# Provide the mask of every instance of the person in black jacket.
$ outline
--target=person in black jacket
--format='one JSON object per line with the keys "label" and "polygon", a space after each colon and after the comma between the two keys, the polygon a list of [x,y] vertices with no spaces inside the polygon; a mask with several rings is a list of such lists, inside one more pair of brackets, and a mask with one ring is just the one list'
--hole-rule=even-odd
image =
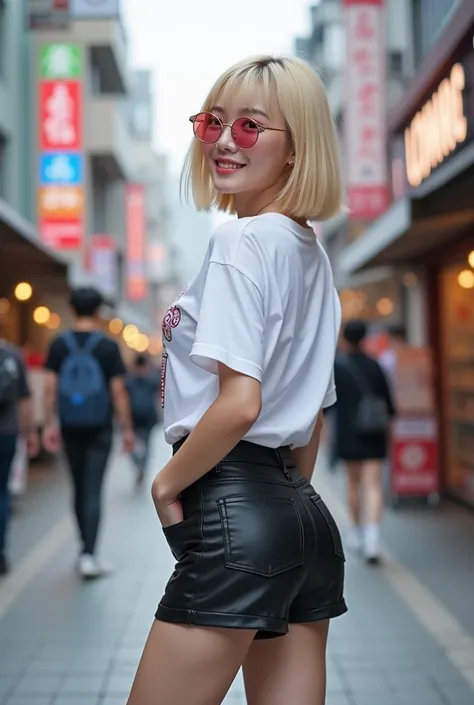
{"label": "person in black jacket", "polygon": [[356,420],[361,399],[368,390],[379,398],[384,400],[389,417],[394,417],[395,410],[386,376],[378,362],[364,353],[362,349],[362,344],[366,335],[366,326],[363,321],[351,320],[344,325],[341,355],[336,356],[335,367],[335,381],[337,393],[336,416],[336,437],[335,441],[337,457],[346,463],[348,475],[348,502],[353,525],[347,540],[350,548],[363,551],[368,562],[376,564],[379,559],[379,546],[380,528],[383,505],[382,472],[383,462],[387,456],[388,450],[389,432],[361,433],[356,426]]}

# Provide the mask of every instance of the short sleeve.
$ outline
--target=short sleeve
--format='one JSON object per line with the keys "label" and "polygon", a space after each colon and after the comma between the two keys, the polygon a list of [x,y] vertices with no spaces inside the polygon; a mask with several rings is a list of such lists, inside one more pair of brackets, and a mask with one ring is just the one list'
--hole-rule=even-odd
{"label": "short sleeve", "polygon": [[322,408],[324,409],[328,408],[332,406],[336,403],[337,399],[335,381],[334,369],[331,373],[329,384],[324,398]]}
{"label": "short sleeve", "polygon": [[60,337],[53,340],[48,350],[46,358],[44,365],[44,368],[53,372],[58,373],[64,358],[65,348],[63,341]]}
{"label": "short sleeve", "polygon": [[19,364],[18,390],[18,398],[27,398],[31,396],[27,373],[26,365],[22,356],[19,356],[18,360]]}
{"label": "short sleeve", "polygon": [[108,339],[107,341],[110,345],[107,357],[106,368],[107,378],[110,380],[117,377],[125,376],[127,371],[119,348],[116,342]]}
{"label": "short sleeve", "polygon": [[247,276],[234,266],[210,261],[204,283],[195,339],[191,352],[191,360],[200,367],[214,374],[218,372],[218,362],[222,363],[234,370],[261,382],[263,374],[265,320],[262,294],[257,285]]}

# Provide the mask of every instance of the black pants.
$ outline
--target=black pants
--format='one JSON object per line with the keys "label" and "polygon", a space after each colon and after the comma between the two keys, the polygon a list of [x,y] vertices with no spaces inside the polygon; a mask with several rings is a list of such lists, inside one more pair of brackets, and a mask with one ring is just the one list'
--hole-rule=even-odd
{"label": "black pants", "polygon": [[74,506],[82,547],[83,553],[94,554],[100,521],[101,507],[101,491],[106,468],[112,445],[112,430],[106,430],[98,433],[65,432],[63,436],[64,448],[68,461],[74,485]]}
{"label": "black pants", "polygon": [[0,434],[0,554],[3,553],[5,546],[5,541],[10,509],[9,484],[10,473],[16,450],[17,436],[12,434],[8,435]]}

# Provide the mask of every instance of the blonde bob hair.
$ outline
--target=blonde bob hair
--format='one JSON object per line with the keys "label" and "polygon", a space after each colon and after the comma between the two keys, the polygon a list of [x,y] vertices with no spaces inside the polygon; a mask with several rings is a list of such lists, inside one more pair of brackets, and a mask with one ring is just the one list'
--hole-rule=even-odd
{"label": "blonde bob hair", "polygon": [[[210,111],[224,91],[258,88],[258,95],[268,99],[275,98],[286,124],[294,153],[294,165],[272,205],[277,210],[295,218],[313,221],[325,220],[337,214],[342,209],[342,181],[339,149],[336,132],[323,83],[313,69],[303,60],[291,57],[259,56],[237,63],[220,76],[202,105],[201,111]],[[235,200],[233,195],[220,193],[215,190],[201,143],[194,138],[186,158],[181,177],[181,190],[189,202],[191,194],[197,210],[209,210],[213,208],[235,214]]]}

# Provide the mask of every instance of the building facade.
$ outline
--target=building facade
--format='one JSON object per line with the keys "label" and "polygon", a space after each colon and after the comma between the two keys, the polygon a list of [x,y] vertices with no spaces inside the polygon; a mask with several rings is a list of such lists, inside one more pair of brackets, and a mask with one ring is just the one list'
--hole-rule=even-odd
{"label": "building facade", "polygon": [[416,70],[407,83],[404,92],[390,107],[387,129],[387,149],[391,179],[391,203],[383,215],[371,223],[365,223],[357,237],[346,243],[336,257],[336,269],[347,283],[368,279],[380,270],[385,272],[385,286],[398,290],[398,299],[393,293],[392,305],[407,328],[410,343],[428,347],[434,358],[434,387],[438,420],[442,486],[453,495],[474,506],[474,358],[474,211],[471,203],[474,190],[474,4],[469,0],[419,0],[412,3],[410,13],[413,59]]}

